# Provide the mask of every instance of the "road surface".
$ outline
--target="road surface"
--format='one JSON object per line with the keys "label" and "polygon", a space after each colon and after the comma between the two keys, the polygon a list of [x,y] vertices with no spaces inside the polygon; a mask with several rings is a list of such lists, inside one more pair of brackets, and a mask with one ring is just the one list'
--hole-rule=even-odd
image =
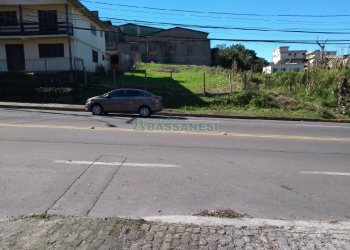
{"label": "road surface", "polygon": [[216,133],[142,132],[134,131],[135,116],[110,116],[95,117],[83,112],[72,112],[0,109],[0,216],[23,215],[34,213],[92,216],[115,216],[138,217],[166,215],[191,215],[203,210],[231,209],[248,217],[271,219],[334,220],[350,220],[350,125],[333,123],[316,123],[250,120],[159,117],[155,119],[179,120],[189,122],[215,122],[220,130]]}

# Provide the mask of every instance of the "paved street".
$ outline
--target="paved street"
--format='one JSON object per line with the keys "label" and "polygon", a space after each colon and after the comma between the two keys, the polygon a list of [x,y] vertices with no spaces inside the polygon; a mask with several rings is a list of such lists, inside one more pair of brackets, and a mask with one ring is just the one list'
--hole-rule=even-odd
{"label": "paved street", "polygon": [[[76,112],[0,109],[0,217],[8,215],[24,215],[47,212],[51,214],[93,216],[125,216],[138,217],[168,215],[191,215],[201,210],[231,209],[248,217],[272,219],[331,220],[350,220],[350,125],[331,123],[309,123],[276,121],[181,118],[190,121],[213,121],[218,123],[219,133],[211,134],[155,132],[133,132],[135,117],[127,116],[115,116],[93,117],[88,113]],[[157,117],[163,119],[176,119],[164,117]]]}

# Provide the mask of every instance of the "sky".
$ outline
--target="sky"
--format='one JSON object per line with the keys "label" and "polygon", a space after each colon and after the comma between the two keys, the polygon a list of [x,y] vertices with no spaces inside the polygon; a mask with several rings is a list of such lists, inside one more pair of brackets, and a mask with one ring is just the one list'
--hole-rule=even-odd
{"label": "sky", "polygon": [[[208,28],[191,27],[194,29],[209,32],[209,38],[256,40],[311,40],[313,44],[294,44],[249,42],[212,41],[210,46],[214,47],[220,44],[232,45],[240,43],[249,49],[255,50],[259,56],[271,61],[272,57],[272,49],[281,46],[290,46],[290,50],[312,50],[319,49],[316,41],[337,40],[349,40],[332,46],[331,41],[326,42],[326,50],[335,50],[340,54],[350,54],[350,48],[350,0],[344,0],[263,0],[218,0],[214,1],[210,0],[176,0],[172,1],[162,0],[136,0],[132,1],[120,0],[80,0],[91,10],[98,10],[102,20],[110,19],[116,25],[137,21],[155,22],[157,24],[145,24],[152,27],[170,28],[176,25],[165,25],[164,23],[235,28],[262,29],[266,31]],[[272,31],[270,30],[297,30],[310,32],[329,32],[346,33],[340,34],[290,33],[286,32]],[[143,7],[167,9],[163,10],[148,9]],[[306,17],[301,15],[311,15],[314,17]],[[173,10],[188,10],[186,12]]]}

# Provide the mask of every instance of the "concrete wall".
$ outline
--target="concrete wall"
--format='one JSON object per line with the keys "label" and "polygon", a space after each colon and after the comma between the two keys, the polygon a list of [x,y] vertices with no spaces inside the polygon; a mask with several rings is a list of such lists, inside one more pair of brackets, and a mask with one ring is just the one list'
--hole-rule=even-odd
{"label": "concrete wall", "polygon": [[268,66],[263,68],[263,73],[267,74],[271,74],[279,72],[302,72],[305,70],[304,65],[305,64],[291,63],[289,64],[272,64]]}
{"label": "concrete wall", "polygon": [[[161,63],[181,64],[198,65],[211,65],[211,53],[210,44],[209,40],[207,41],[175,41],[157,42],[153,41],[148,43],[149,42],[127,43],[118,43],[118,50],[126,54],[129,54],[132,60],[138,60],[146,62],[153,61]],[[131,47],[137,45],[138,47],[138,51],[131,51]],[[176,47],[176,50],[172,50],[173,47]]]}
{"label": "concrete wall", "polygon": [[[104,26],[102,26],[97,22],[91,19],[86,16],[82,16],[80,11],[72,6],[69,6],[69,12],[72,14],[71,17],[76,17],[71,20],[75,28],[74,31],[74,36],[72,39],[72,52],[75,57],[83,59],[86,70],[92,72],[96,71],[96,66],[101,65],[107,70],[109,69],[109,61],[106,50],[105,38],[105,34],[100,30],[104,30]],[[94,63],[92,59],[92,50],[98,51],[98,63]],[[91,24],[96,27],[97,30],[96,35],[92,34],[91,30],[89,30],[91,28]],[[77,19],[76,15],[80,15]],[[83,30],[87,28],[88,30]]]}

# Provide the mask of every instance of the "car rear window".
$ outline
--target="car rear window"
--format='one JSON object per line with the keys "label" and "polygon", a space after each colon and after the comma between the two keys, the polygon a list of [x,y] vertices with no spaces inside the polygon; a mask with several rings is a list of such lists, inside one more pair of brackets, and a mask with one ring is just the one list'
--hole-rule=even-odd
{"label": "car rear window", "polygon": [[146,97],[150,97],[153,95],[151,93],[144,91],[142,91],[141,94],[141,96]]}
{"label": "car rear window", "polygon": [[137,97],[141,96],[141,95],[140,91],[134,90],[126,90],[125,93],[125,97]]}

